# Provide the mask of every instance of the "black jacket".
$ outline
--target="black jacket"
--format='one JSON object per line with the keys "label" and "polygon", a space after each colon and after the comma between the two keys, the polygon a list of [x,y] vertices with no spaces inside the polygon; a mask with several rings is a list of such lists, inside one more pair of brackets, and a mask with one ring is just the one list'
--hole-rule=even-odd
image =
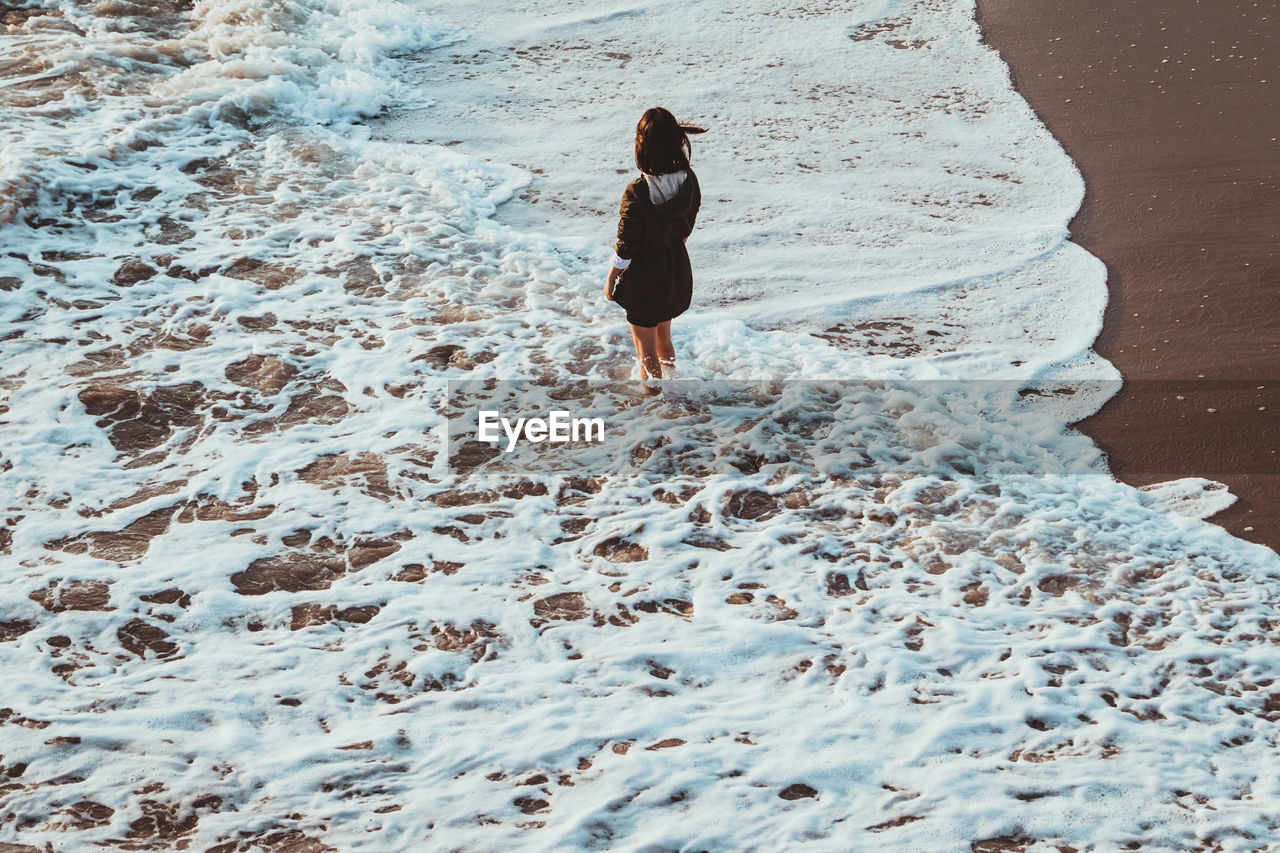
{"label": "black jacket", "polygon": [[648,182],[641,176],[626,187],[621,204],[616,255],[632,262],[621,274],[614,291],[614,298],[627,312],[627,320],[635,325],[653,326],[679,316],[691,303],[693,279],[690,260],[684,243],[694,226],[701,202],[700,188],[695,173],[689,168],[687,177],[674,197],[659,206],[650,201]]}

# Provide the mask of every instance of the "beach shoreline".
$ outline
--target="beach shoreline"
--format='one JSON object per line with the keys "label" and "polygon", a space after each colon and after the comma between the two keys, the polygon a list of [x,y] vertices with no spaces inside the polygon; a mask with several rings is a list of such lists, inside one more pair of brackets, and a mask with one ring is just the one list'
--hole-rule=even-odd
{"label": "beach shoreline", "polygon": [[1280,151],[1275,123],[1264,120],[1280,108],[1280,53],[1267,38],[1280,28],[1280,4],[1233,1],[1210,8],[1195,2],[1115,8],[1097,2],[1026,5],[1004,0],[978,0],[976,17],[985,41],[1003,56],[1017,89],[1076,163],[1086,180],[1086,199],[1070,225],[1072,239],[1107,264],[1109,297],[1103,328],[1093,348],[1122,372],[1126,386],[1097,413],[1076,425],[1107,453],[1114,475],[1135,486],[1185,477],[1205,477],[1224,482],[1239,500],[1210,519],[1236,536],[1280,548],[1280,392],[1280,311],[1271,295],[1280,274],[1280,202],[1275,167]]}
{"label": "beach shoreline", "polygon": [[[1077,169],[981,40],[970,0],[880,6],[644,3],[611,11],[540,0],[509,9],[367,0],[157,2],[59,5],[2,16],[0,201],[15,207],[0,262],[3,427],[0,616],[5,850],[715,849],[1184,850],[1247,843],[1280,849],[1280,790],[1265,769],[1277,763],[1280,555],[1198,520],[1227,496],[1202,479],[1143,493],[1109,475],[1095,441],[1070,426],[1114,390],[1119,373],[1091,351],[1108,297],[1104,264],[1066,233],[1086,191]],[[634,122],[656,98],[715,130],[694,149],[706,209],[689,243],[704,299],[677,326],[681,384],[639,396],[625,317],[600,293],[621,190],[632,175]],[[522,425],[526,448],[486,442],[479,410]],[[602,427],[591,443],[555,440],[555,411]]]}

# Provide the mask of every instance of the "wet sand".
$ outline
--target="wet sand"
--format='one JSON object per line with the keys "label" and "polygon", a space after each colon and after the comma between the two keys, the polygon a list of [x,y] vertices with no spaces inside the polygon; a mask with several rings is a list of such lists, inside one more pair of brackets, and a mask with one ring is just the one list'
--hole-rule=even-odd
{"label": "wet sand", "polygon": [[1192,475],[1223,481],[1240,500],[1211,519],[1239,536],[1280,549],[1280,258],[1280,192],[1277,187],[1280,141],[1280,0],[1174,0],[1159,2],[978,0],[978,18],[987,40],[1007,61],[1017,88],[1076,162],[1087,181],[1086,200],[1071,226],[1073,239],[1107,263],[1110,298],[1096,350],[1116,365],[1125,377],[1125,389],[1080,427],[1108,453],[1116,476],[1137,486]]}

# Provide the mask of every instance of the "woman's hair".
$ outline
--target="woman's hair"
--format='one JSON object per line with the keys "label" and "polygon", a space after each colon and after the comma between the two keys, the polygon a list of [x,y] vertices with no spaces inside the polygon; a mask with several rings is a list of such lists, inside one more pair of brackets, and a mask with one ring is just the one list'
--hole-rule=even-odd
{"label": "woman's hair", "polygon": [[635,152],[636,165],[644,174],[659,175],[688,169],[691,146],[687,133],[670,111],[660,107],[655,107],[647,110],[639,121],[636,131]]}

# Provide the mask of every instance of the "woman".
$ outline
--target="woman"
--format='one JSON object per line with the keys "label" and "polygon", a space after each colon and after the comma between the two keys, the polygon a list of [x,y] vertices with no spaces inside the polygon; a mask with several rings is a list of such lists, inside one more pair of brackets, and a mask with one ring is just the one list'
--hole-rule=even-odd
{"label": "woman", "polygon": [[605,296],[625,308],[644,379],[670,377],[674,374],[675,356],[670,330],[671,320],[689,308],[692,295],[692,270],[685,243],[694,226],[701,202],[700,187],[689,163],[690,145],[688,134],[704,132],[701,128],[680,125],[670,112],[660,107],[647,110],[637,125],[634,160],[642,175],[627,186],[621,204],[617,243],[605,286]]}

